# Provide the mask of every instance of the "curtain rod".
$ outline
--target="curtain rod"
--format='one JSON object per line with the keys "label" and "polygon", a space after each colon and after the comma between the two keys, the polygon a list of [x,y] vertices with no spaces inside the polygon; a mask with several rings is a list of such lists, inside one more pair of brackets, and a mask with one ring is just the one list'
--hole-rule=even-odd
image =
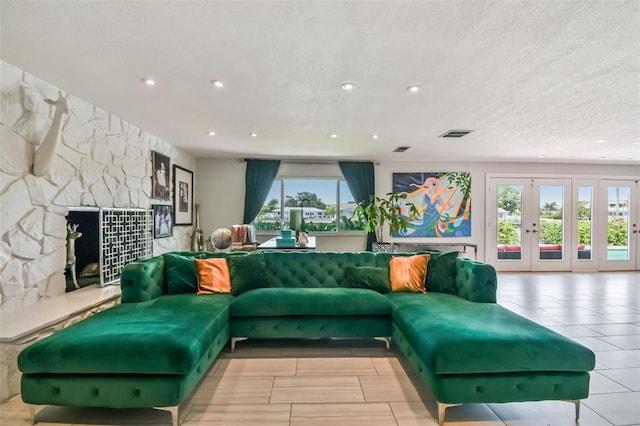
{"label": "curtain rod", "polygon": [[[305,164],[309,165],[314,164],[333,164],[338,165],[340,160],[310,160],[298,159],[300,160],[294,159],[281,159],[281,164]],[[371,162],[375,165],[379,165],[381,163],[365,160],[346,160],[352,162]],[[244,158],[237,161],[241,162],[245,162],[249,160],[256,159],[261,159],[263,158]],[[271,158],[272,159],[263,159],[265,160],[279,160]]]}

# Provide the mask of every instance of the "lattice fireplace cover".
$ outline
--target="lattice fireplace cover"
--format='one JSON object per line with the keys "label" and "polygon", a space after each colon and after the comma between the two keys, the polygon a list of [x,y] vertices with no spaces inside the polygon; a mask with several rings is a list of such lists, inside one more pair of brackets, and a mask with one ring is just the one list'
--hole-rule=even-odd
{"label": "lattice fireplace cover", "polygon": [[101,275],[100,285],[104,286],[118,281],[123,267],[130,262],[151,257],[153,252],[153,211],[145,209],[100,208],[100,243],[101,259],[100,263]]}

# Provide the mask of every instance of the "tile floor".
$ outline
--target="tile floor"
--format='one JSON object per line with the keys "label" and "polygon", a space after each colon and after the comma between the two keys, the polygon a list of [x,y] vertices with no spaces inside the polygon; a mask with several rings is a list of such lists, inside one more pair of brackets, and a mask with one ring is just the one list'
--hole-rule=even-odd
{"label": "tile floor", "polygon": [[[346,425],[350,426],[437,425],[437,412],[434,400],[395,351],[387,351],[381,342],[340,340],[304,341],[269,341],[250,340],[238,343],[235,354],[224,351],[195,392],[180,408],[184,426],[209,425],[237,426],[262,425],[277,426]],[[640,272],[627,273],[499,273],[498,299],[500,304],[580,342],[597,353],[597,367],[592,374],[590,395],[582,404],[580,422],[574,422],[573,405],[557,401],[498,404],[469,404],[447,409],[446,425],[483,426],[512,426],[579,425],[583,426],[640,425]],[[39,425],[170,425],[170,416],[165,410],[122,410],[46,407],[38,415]],[[0,406],[0,425],[5,426],[25,426],[29,424],[29,410],[18,397]]]}

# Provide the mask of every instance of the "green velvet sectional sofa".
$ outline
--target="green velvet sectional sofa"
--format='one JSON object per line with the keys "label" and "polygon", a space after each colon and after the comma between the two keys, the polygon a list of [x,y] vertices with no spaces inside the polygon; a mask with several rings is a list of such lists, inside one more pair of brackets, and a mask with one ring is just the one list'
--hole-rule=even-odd
{"label": "green velvet sectional sofa", "polygon": [[[447,406],[468,403],[562,400],[574,402],[579,416],[579,400],[588,397],[589,371],[594,368],[595,356],[589,349],[496,304],[496,271],[489,265],[459,257],[454,253],[433,253],[429,261],[425,293],[389,292],[388,282],[390,258],[397,255],[365,252],[273,252],[244,254],[197,252],[171,253],[126,265],[121,277],[122,303],[58,332],[24,349],[17,359],[22,374],[21,391],[23,401],[30,404],[99,407],[169,407],[175,425],[179,425],[178,407],[190,394],[225,346],[247,338],[376,338],[394,342],[438,401],[439,421],[443,423]],[[232,294],[198,295],[193,259],[227,256],[232,286]]]}

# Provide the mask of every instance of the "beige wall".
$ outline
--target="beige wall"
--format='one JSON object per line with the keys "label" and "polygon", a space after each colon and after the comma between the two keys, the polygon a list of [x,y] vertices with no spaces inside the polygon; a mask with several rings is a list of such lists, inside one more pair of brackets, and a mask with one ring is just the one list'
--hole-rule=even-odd
{"label": "beige wall", "polygon": [[[501,174],[524,177],[541,176],[568,177],[587,176],[595,178],[602,177],[640,177],[637,166],[578,164],[522,163],[440,162],[436,163],[424,162],[383,162],[375,166],[376,182],[376,193],[380,195],[390,192],[392,188],[392,172],[432,172],[455,171],[471,173],[472,196],[472,235],[468,237],[440,239],[434,238],[396,238],[388,237],[388,241],[396,241],[421,243],[432,242],[464,242],[478,245],[478,260],[484,260],[485,222],[485,200],[486,180],[487,174]],[[206,239],[217,227],[227,227],[242,220],[243,212],[244,182],[245,165],[243,161],[232,160],[198,158],[196,168],[196,174],[198,182],[195,199],[201,204],[202,214],[202,225]],[[360,235],[339,236],[331,235],[317,238],[318,249],[338,251],[345,250],[365,250],[365,238]],[[309,175],[314,177],[339,175],[339,169],[336,165],[314,164],[282,164],[281,173],[289,177]],[[259,241],[266,240],[269,236],[262,236]]]}

